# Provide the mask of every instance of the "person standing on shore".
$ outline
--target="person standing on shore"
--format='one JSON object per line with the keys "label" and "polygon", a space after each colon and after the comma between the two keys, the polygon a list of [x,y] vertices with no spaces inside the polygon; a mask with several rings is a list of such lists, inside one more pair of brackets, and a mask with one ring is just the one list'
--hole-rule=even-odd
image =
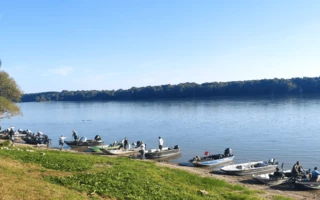
{"label": "person standing on shore", "polygon": [[14,133],[14,128],[12,125],[9,132],[9,136],[12,143],[11,142],[11,146],[14,146],[14,137],[15,131]]}
{"label": "person standing on shore", "polygon": [[74,129],[72,132],[72,136],[74,137],[74,141],[78,141],[79,138],[76,131]]}
{"label": "person standing on shore", "polygon": [[140,147],[140,149],[141,159],[145,159],[145,154],[146,146],[142,140]]}
{"label": "person standing on shore", "polygon": [[159,136],[159,142],[158,140],[159,144],[159,148],[161,152],[162,151],[163,143],[164,142],[162,138]]}
{"label": "person standing on shore", "polygon": [[64,143],[66,136],[65,138],[62,134],[61,137],[59,139],[59,147],[61,151],[63,148]]}
{"label": "person standing on shore", "polygon": [[129,142],[127,138],[128,137],[125,137],[124,142],[124,149],[129,149],[130,147],[129,146]]}

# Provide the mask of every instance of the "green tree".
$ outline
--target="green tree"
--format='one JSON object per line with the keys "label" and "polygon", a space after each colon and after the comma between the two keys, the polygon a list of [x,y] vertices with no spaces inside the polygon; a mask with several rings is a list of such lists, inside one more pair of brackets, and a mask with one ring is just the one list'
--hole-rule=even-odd
{"label": "green tree", "polygon": [[20,100],[22,96],[22,92],[16,83],[14,79],[9,76],[9,74],[3,71],[0,71],[0,119],[3,118],[8,118],[15,115],[21,114],[20,109],[16,104],[16,102],[20,101]]}

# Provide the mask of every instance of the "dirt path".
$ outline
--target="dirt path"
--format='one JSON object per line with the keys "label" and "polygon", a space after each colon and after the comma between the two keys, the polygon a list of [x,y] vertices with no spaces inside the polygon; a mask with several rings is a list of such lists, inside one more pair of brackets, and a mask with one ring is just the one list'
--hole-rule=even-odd
{"label": "dirt path", "polygon": [[263,197],[268,199],[272,199],[272,197],[276,195],[280,195],[291,198],[300,200],[315,199],[320,199],[320,191],[299,191],[294,188],[290,188],[289,186],[278,186],[270,187],[266,185],[261,184],[257,184],[257,182],[253,180],[250,176],[233,176],[227,175],[222,172],[216,171],[212,172],[209,168],[202,168],[185,166],[181,166],[177,164],[173,163],[162,162],[158,162],[158,165],[173,168],[185,170],[189,172],[197,174],[203,177],[211,177],[224,180],[232,184],[239,184],[250,189],[262,190],[266,192]]}

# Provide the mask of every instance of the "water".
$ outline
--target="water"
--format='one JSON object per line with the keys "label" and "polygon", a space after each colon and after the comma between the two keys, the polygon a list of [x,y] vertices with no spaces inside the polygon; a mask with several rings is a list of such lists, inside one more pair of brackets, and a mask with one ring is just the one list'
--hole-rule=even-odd
{"label": "water", "polygon": [[197,155],[203,156],[205,151],[212,153],[223,153],[225,148],[230,147],[235,155],[235,163],[262,160],[273,158],[284,164],[285,168],[290,168],[298,160],[306,168],[320,167],[319,148],[320,115],[318,110],[320,106],[320,97],[286,97],[284,98],[270,98],[254,99],[242,98],[191,100],[114,102],[63,102],[19,103],[24,116],[17,116],[10,119],[2,119],[0,122],[3,129],[13,125],[17,128],[29,129],[35,132],[39,130],[49,135],[53,142],[53,146],[57,146],[60,135],[67,136],[71,141],[72,137],[72,130],[76,130],[79,136],[85,136],[90,140],[98,133],[107,144],[127,137],[131,143],[141,140],[147,144],[147,148],[157,148],[158,137],[161,136],[164,140],[164,146],[180,145],[181,149],[181,157],[172,162],[185,162]]}

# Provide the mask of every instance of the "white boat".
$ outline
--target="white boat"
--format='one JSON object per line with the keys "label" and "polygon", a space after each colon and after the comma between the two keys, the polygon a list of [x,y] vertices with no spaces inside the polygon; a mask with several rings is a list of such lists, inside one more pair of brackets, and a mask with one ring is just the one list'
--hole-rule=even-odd
{"label": "white boat", "polygon": [[220,170],[228,174],[235,175],[245,175],[260,174],[264,173],[273,172],[275,171],[278,164],[274,159],[272,159],[267,162],[263,161],[261,161],[251,162],[238,164],[230,165],[220,168],[222,169]]}
{"label": "white boat", "polygon": [[253,174],[252,177],[255,180],[261,183],[271,186],[279,185],[287,182],[291,177],[291,170],[287,170],[283,171],[280,171],[281,174],[283,174],[283,176],[274,176],[274,174],[273,173],[259,174]]}
{"label": "white boat", "polygon": [[[233,161],[235,157],[232,153],[231,149],[229,148],[227,148],[224,154],[218,154],[208,155],[203,157],[197,156],[190,160],[188,161],[191,163],[196,166],[220,166],[226,163],[229,163]],[[206,155],[206,153],[210,154],[209,152],[205,152]]]}
{"label": "white boat", "polygon": [[109,155],[129,155],[138,153],[139,149],[140,150],[139,148],[123,149],[115,149],[117,150],[111,149],[105,149],[101,148],[100,150]]}

